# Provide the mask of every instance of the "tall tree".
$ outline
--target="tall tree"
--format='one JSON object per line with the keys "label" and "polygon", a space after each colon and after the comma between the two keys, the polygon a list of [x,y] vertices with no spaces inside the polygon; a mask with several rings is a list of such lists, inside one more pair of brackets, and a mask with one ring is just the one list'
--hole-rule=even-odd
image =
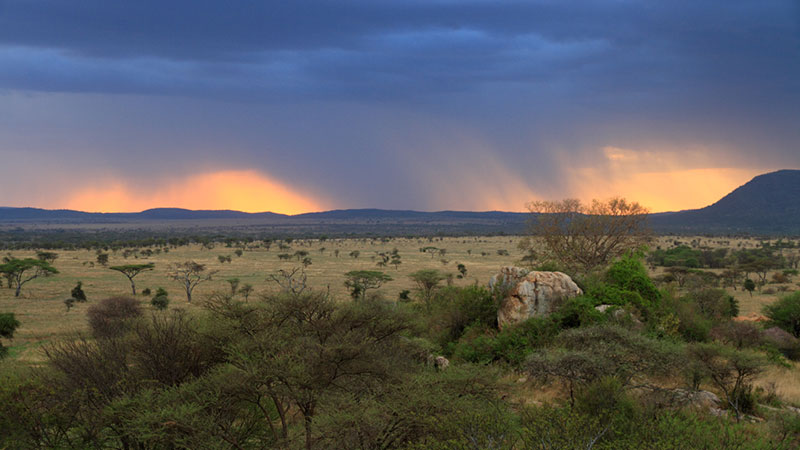
{"label": "tall tree", "polygon": [[[530,231],[532,236],[540,238],[543,244],[543,257],[574,273],[587,274],[605,266],[614,259],[623,255],[648,243],[652,236],[647,224],[648,209],[635,202],[630,202],[622,198],[612,198],[604,201],[592,200],[591,204],[586,205],[575,199],[568,199],[561,201],[536,201],[529,204],[528,209],[532,213]],[[532,250],[535,244],[532,239],[526,239],[521,244],[524,250]]]}
{"label": "tall tree", "polygon": [[136,293],[136,289],[134,281],[134,277],[135,277],[142,272],[145,271],[153,270],[155,266],[154,263],[148,263],[144,264],[135,264],[116,266],[112,266],[108,268],[111,270],[117,271],[125,275],[129,280],[131,285],[132,293],[135,297]]}

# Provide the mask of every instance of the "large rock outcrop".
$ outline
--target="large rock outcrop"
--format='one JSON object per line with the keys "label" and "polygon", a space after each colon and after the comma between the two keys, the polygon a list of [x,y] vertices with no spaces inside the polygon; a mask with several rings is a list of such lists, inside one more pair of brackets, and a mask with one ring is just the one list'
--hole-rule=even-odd
{"label": "large rock outcrop", "polygon": [[498,312],[498,327],[521,322],[532,317],[549,315],[565,300],[579,295],[583,292],[569,276],[561,272],[530,271],[517,267],[502,267],[500,272],[490,280],[489,287],[503,297]]}

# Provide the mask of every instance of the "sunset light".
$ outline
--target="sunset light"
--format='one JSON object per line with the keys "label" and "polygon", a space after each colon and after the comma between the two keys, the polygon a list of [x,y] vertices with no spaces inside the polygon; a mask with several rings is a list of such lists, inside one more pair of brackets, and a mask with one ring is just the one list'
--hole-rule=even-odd
{"label": "sunset light", "polygon": [[82,189],[68,196],[63,207],[71,209],[99,212],[134,212],[159,207],[173,207],[202,210],[219,210],[226,209],[247,212],[272,212],[286,214],[294,214],[317,211],[323,208],[322,203],[285,185],[275,181],[264,175],[252,170],[239,171],[231,170],[189,176],[182,180],[170,182],[155,186],[142,186],[134,183],[114,184],[109,187],[91,187]]}

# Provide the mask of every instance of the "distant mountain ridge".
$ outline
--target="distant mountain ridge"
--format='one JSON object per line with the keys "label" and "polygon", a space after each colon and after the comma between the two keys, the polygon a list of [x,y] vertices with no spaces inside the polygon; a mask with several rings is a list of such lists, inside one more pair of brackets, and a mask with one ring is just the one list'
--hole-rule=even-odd
{"label": "distant mountain ridge", "polygon": [[681,233],[695,232],[714,233],[788,234],[800,236],[800,170],[780,170],[775,172],[759,175],[722,198],[713,204],[700,209],[669,213],[653,214],[650,218],[651,225],[658,231],[665,231]]}
{"label": "distant mountain ridge", "polygon": [[[136,213],[98,213],[69,210],[50,210],[35,208],[0,207],[0,224],[84,224],[141,223],[156,221],[229,221],[286,227],[307,228],[318,231],[326,225],[337,225],[336,231],[346,234],[347,226],[369,225],[370,233],[380,232],[381,227],[391,234],[410,230],[433,234],[440,230],[462,233],[469,232],[501,233],[515,234],[524,232],[530,214],[498,211],[477,212],[467,211],[448,211],[428,212],[408,210],[348,209],[290,215],[269,212],[251,213],[229,210],[191,210],[179,208],[155,208]],[[800,235],[800,170],[781,170],[757,176],[713,204],[701,209],[652,214],[649,219],[654,230],[659,233],[698,234],[743,234],[764,235],[773,234]]]}

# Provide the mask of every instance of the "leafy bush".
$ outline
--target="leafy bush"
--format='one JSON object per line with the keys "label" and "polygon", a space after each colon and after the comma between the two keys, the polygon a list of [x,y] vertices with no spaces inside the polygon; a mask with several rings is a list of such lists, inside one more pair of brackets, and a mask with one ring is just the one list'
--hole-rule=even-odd
{"label": "leafy bush", "polygon": [[602,417],[607,417],[615,415],[621,415],[629,420],[633,419],[637,412],[637,405],[633,398],[628,394],[623,385],[618,379],[612,376],[603,376],[579,390],[575,397],[575,407],[577,412],[588,415],[594,415]]}
{"label": "leafy bush", "polygon": [[557,324],[558,328],[563,329],[575,328],[595,324],[602,322],[605,318],[604,314],[595,309],[596,300],[587,296],[580,296],[566,301],[555,311],[551,314],[550,319]]}
{"label": "leafy bush", "polygon": [[783,296],[777,301],[763,308],[763,312],[770,320],[770,325],[777,326],[792,334],[794,336],[800,338],[800,290],[789,295]]}
{"label": "leafy bush", "polygon": [[695,303],[698,307],[701,314],[705,317],[713,321],[717,322],[729,319],[738,315],[739,310],[737,301],[723,289],[711,288],[702,288],[698,289],[694,289],[687,294],[685,301]]}
{"label": "leafy bush", "polygon": [[158,287],[156,292],[150,303],[154,307],[159,310],[163,310],[167,309],[170,301],[168,297],[168,292],[164,288]]}
{"label": "leafy bush", "polygon": [[606,278],[609,284],[623,290],[637,293],[645,303],[642,305],[636,305],[646,308],[653,306],[660,300],[661,295],[653,282],[649,277],[646,269],[639,258],[632,256],[626,256],[614,262],[609,268],[606,274]]}
{"label": "leafy bush", "polygon": [[130,297],[112,297],[100,301],[99,303],[90,307],[87,311],[89,325],[95,337],[101,337],[105,338],[119,336],[129,329],[129,324],[130,320],[142,315],[142,310],[138,300]]}
{"label": "leafy bush", "polygon": [[425,315],[428,331],[433,339],[444,347],[459,340],[467,328],[474,325],[481,328],[496,329],[497,306],[491,292],[481,286],[469,286],[467,287],[445,287],[436,291],[431,298],[429,311]]}
{"label": "leafy bush", "polygon": [[77,302],[86,302],[87,298],[85,293],[82,288],[82,282],[78,281],[75,287],[71,291],[71,297]]}
{"label": "leafy bush", "polygon": [[[16,319],[14,313],[2,313],[0,316],[0,337],[4,338],[9,339],[13,338],[14,333],[21,323]],[[8,350],[0,342],[0,359],[6,356]]]}
{"label": "leafy bush", "polygon": [[504,327],[500,332],[476,326],[466,330],[460,341],[454,346],[452,354],[455,358],[474,363],[484,364],[496,361],[501,361],[516,366],[520,366],[531,352],[549,343],[558,333],[560,329],[557,323],[551,319],[534,317],[519,324]]}
{"label": "leafy bush", "polygon": [[165,296],[155,296],[151,299],[150,303],[153,307],[159,310],[164,310],[168,308],[169,302],[169,298]]}

